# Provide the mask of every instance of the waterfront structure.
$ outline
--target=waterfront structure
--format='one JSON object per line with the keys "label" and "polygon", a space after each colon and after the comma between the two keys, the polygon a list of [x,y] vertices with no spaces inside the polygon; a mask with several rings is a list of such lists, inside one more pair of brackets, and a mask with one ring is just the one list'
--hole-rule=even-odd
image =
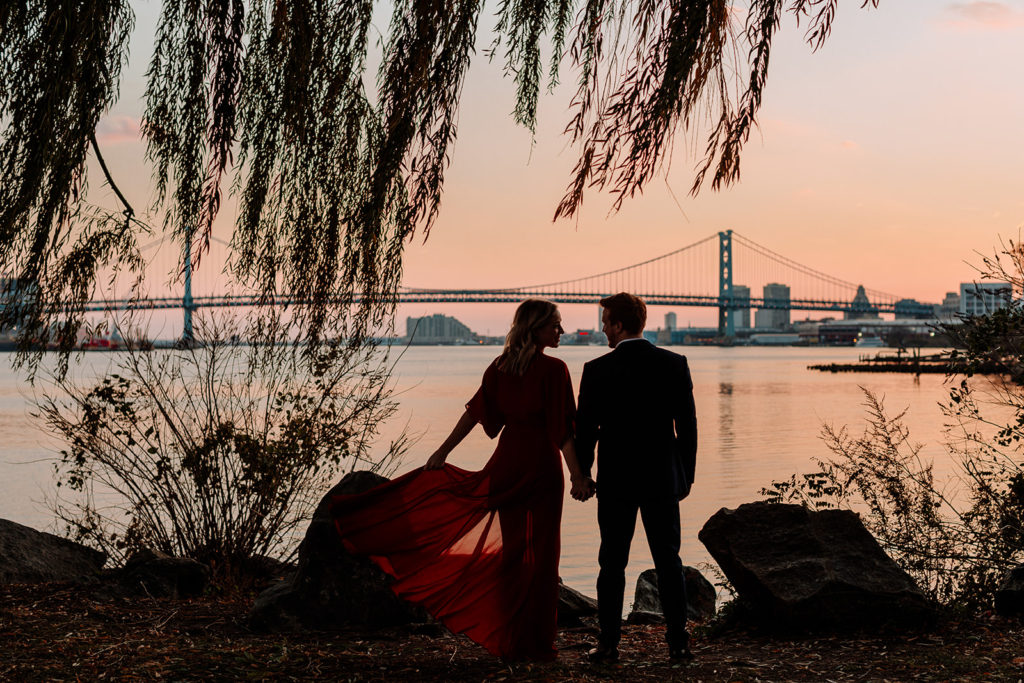
{"label": "waterfront structure", "polygon": [[801,335],[794,333],[754,333],[749,338],[750,345],[760,346],[764,345],[771,346],[796,345],[801,343],[802,339]]}
{"label": "waterfront structure", "polygon": [[829,317],[824,319],[816,320],[806,319],[792,322],[791,325],[794,333],[798,334],[801,344],[811,345],[819,343],[821,325],[826,322],[832,322],[834,318]]}
{"label": "waterfront structure", "polygon": [[560,345],[604,345],[608,342],[603,330],[584,329],[580,328],[573,332],[568,332],[563,335],[560,341]]}
{"label": "waterfront structure", "polygon": [[750,306],[750,287],[742,285],[733,285],[733,300],[736,304],[735,315],[735,329],[749,329],[751,325]]}
{"label": "waterfront structure", "polygon": [[1012,284],[1004,282],[983,282],[979,283],[960,283],[960,301],[959,314],[966,316],[975,316],[988,314],[1000,309],[1009,307],[1012,302]]}
{"label": "waterfront structure", "polygon": [[755,314],[755,329],[770,329],[779,330],[786,329],[790,323],[790,287],[784,284],[776,283],[769,283],[764,286],[763,291],[764,308],[758,309]]}
{"label": "waterfront structure", "polygon": [[860,320],[879,319],[879,312],[877,307],[873,306],[867,296],[863,285],[859,285],[853,300],[851,310],[844,313],[844,320]]}
{"label": "waterfront structure", "polygon": [[822,344],[835,345],[852,345],[864,337],[876,337],[884,341],[889,339],[910,338],[924,339],[934,337],[936,332],[934,320],[912,319],[884,320],[879,319],[843,320],[835,320],[821,321],[818,327],[818,342]]}
{"label": "waterfront structure", "polygon": [[416,317],[407,317],[406,324],[406,337],[410,344],[420,344],[424,345],[439,344],[463,344],[476,343],[476,335],[465,325],[455,318],[441,314],[435,314],[430,316]]}

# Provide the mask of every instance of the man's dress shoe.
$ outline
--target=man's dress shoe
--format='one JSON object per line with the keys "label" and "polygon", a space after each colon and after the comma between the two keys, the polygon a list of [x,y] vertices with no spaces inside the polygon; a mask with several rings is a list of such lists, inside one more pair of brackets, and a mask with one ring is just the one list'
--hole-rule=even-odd
{"label": "man's dress shoe", "polygon": [[599,645],[587,652],[587,659],[593,663],[606,663],[618,661],[619,657],[619,653],[617,647],[611,646]]}
{"label": "man's dress shoe", "polygon": [[678,662],[692,661],[695,658],[687,644],[683,646],[671,647],[669,649],[669,656],[670,660]]}

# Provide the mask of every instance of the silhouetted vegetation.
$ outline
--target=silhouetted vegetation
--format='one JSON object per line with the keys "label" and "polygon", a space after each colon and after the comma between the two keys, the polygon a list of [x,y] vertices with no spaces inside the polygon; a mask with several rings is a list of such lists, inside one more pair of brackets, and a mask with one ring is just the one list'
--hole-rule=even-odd
{"label": "silhouetted vegetation", "polygon": [[76,380],[69,375],[61,377],[38,407],[48,426],[66,445],[55,467],[59,486],[71,491],[56,500],[55,509],[72,538],[105,551],[116,564],[140,548],[153,548],[175,556],[197,559],[214,568],[214,578],[228,579],[254,555],[285,557],[298,545],[301,524],[341,473],[358,468],[387,470],[407,446],[404,435],[374,459],[370,449],[381,425],[397,408],[390,396],[389,368],[385,354],[367,345],[354,354],[343,348],[319,350],[315,370],[311,370],[303,349],[280,338],[276,344],[239,345],[230,341],[236,329],[230,320],[200,327],[205,343],[193,348],[119,353],[116,370],[96,379]]}
{"label": "silhouetted vegetation", "polygon": [[[113,268],[142,277],[136,237],[150,230],[173,234],[193,260],[202,258],[228,182],[242,205],[234,230],[232,271],[241,285],[272,307],[285,291],[294,296],[287,320],[311,344],[343,336],[354,344],[389,321],[406,241],[417,232],[426,237],[439,211],[444,176],[456,136],[460,96],[478,37],[482,0],[397,0],[384,40],[376,90],[368,92],[366,68],[372,40],[373,1],[307,2],[163,0],[148,71],[142,132],[157,193],[151,211],[162,223],[152,228],[126,200],[103,162],[95,134],[97,123],[116,99],[135,15],[125,0],[24,0],[2,3],[0,14],[0,268],[20,283],[12,303],[0,309],[0,325],[20,330],[23,360],[34,368],[40,356],[27,354],[49,340],[69,352],[85,319],[81,307]],[[807,24],[807,40],[816,50],[829,33],[838,0],[752,0],[744,11],[723,0],[626,2],[588,0],[578,9],[569,0],[501,0],[490,55],[499,55],[517,87],[514,119],[533,131],[544,70],[542,51],[550,49],[549,83],[556,84],[564,57],[579,82],[566,129],[580,158],[555,216],[574,215],[588,187],[611,190],[617,207],[659,172],[680,129],[706,139],[692,192],[708,182],[716,189],[739,179],[741,150],[754,127],[765,87],[772,40],[786,11]],[[86,168],[90,149],[122,206],[101,211],[90,204]]]}
{"label": "silhouetted vegetation", "polygon": [[[922,445],[912,442],[901,413],[888,414],[881,399],[865,389],[867,425],[861,437],[851,435],[847,427],[826,426],[822,435],[833,456],[817,460],[818,472],[794,476],[762,490],[769,501],[800,502],[812,507],[848,507],[863,513],[865,524],[889,554],[938,601],[965,609],[990,607],[995,589],[1007,570],[1024,560],[1024,356],[1024,308],[1018,298],[1002,309],[945,326],[944,331],[961,347],[951,355],[949,398],[941,406],[947,422],[943,453],[954,466],[949,477],[936,477],[934,459],[922,456]],[[1024,287],[1024,251],[1012,240],[984,263],[980,278],[1010,282],[1017,293]],[[1003,373],[990,381],[974,375],[980,371]]]}

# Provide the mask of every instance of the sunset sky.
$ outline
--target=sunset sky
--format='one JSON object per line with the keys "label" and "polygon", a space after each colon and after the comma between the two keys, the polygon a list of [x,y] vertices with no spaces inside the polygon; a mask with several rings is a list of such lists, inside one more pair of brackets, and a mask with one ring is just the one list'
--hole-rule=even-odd
{"label": "sunset sky", "polygon": [[[842,1],[830,40],[813,54],[791,14],[786,16],[773,48],[760,125],[745,148],[740,184],[717,193],[706,189],[695,199],[687,195],[704,136],[679,136],[669,175],[651,181],[644,194],[610,215],[611,197],[591,191],[577,220],[551,221],[577,157],[562,134],[576,75],[566,68],[559,88],[541,100],[536,140],[510,120],[514,91],[499,62],[488,63],[482,51],[490,43],[495,1],[485,6],[476,56],[463,92],[458,139],[447,176],[441,214],[426,243],[420,235],[407,247],[404,284],[417,287],[502,288],[572,278],[620,267],[664,253],[729,228],[796,261],[868,287],[932,303],[975,276],[976,251],[990,253],[1001,237],[1017,239],[1024,213],[1024,0],[981,2],[881,0],[878,9],[860,9],[860,0]],[[114,174],[134,203],[144,207],[151,197],[138,134],[144,71],[150,57],[158,2],[137,4],[137,27],[119,104],[101,124],[99,138]],[[404,332],[404,316],[442,312],[456,316],[479,333],[504,334],[513,305],[402,306],[397,331]],[[593,327],[596,317],[592,306],[563,306],[566,328]],[[713,309],[677,309],[680,324],[712,324]],[[227,238],[234,217],[228,203],[217,232]],[[98,173],[91,172],[94,200],[106,196]],[[654,308],[650,327],[659,326],[666,309]],[[386,31],[388,9],[381,7],[377,27]]]}

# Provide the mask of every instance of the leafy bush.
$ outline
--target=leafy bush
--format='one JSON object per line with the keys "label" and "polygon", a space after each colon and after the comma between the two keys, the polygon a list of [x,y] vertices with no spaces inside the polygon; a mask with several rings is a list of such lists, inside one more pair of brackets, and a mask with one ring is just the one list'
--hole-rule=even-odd
{"label": "leafy bush", "polygon": [[118,561],[142,546],[209,563],[220,577],[231,577],[252,555],[284,556],[296,546],[296,527],[311,514],[313,507],[341,472],[361,466],[379,470],[394,465],[407,444],[404,434],[377,461],[370,458],[370,447],[381,423],[397,409],[391,397],[386,354],[367,346],[322,348],[311,359],[309,349],[281,340],[250,345],[234,343],[231,324],[205,325],[202,333],[205,343],[195,348],[159,350],[131,349],[118,358],[116,371],[91,384],[65,377],[54,380],[54,390],[39,403],[39,411],[50,429],[67,444],[55,466],[58,486],[72,491],[71,498],[58,499],[54,508],[75,539],[102,549]]}

